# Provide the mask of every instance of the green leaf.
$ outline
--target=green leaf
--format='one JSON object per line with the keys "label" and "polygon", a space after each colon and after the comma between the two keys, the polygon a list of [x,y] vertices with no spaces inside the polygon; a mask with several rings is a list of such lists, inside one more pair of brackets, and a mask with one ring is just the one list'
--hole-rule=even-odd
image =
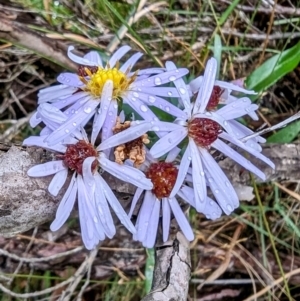
{"label": "green leaf", "polygon": [[[269,59],[265,62],[247,77],[246,82],[246,87],[259,93],[265,90],[274,84],[285,75],[295,69],[298,65],[300,61],[300,41],[296,45],[291,48],[286,50],[279,54],[275,55]],[[258,95],[253,98],[256,99],[260,96]]]}
{"label": "green leaf", "polygon": [[155,262],[155,249],[153,248],[151,249],[146,249],[147,255],[148,255],[147,257],[145,271],[145,289],[146,293],[149,293],[151,289],[153,278],[153,274]]}
{"label": "green leaf", "polygon": [[289,143],[293,141],[296,138],[300,131],[300,121],[295,121],[297,122],[292,123],[271,136],[267,139],[267,142],[272,143]]}

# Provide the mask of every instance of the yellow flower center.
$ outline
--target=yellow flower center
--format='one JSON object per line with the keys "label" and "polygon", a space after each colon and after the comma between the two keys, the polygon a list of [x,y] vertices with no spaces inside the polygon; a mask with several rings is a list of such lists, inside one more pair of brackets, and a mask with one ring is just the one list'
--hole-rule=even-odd
{"label": "yellow flower center", "polygon": [[84,89],[86,91],[96,98],[98,98],[101,96],[105,83],[110,79],[113,83],[113,91],[112,95],[113,99],[117,99],[121,98],[123,93],[128,90],[129,87],[135,79],[138,73],[134,73],[132,76],[128,76],[128,70],[124,73],[120,71],[117,64],[115,68],[110,68],[108,67],[104,69],[99,67],[96,69],[91,69],[88,67],[84,67],[85,74],[90,78],[88,79],[83,76],[79,75],[80,79],[86,86]]}

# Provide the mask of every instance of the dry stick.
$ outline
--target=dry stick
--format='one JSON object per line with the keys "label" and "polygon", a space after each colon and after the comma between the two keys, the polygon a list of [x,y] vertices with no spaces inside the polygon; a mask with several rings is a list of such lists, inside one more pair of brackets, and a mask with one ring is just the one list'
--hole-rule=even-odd
{"label": "dry stick", "polygon": [[[71,283],[73,283],[71,284],[77,283],[77,279],[81,279],[78,281],[80,281],[87,270],[91,262],[92,261],[93,261],[95,257],[95,253],[97,253],[97,252],[96,248],[95,250],[91,251],[89,255],[90,256],[87,256],[85,260],[78,269],[73,276],[66,280],[52,287],[48,288],[44,290],[31,293],[23,293],[25,294],[16,293],[7,288],[3,285],[0,282],[0,290],[4,293],[12,297],[25,299],[30,298],[32,298],[40,296],[51,293],[56,290],[61,288]],[[66,300],[68,299],[64,299],[64,301]]]}
{"label": "dry stick", "polygon": [[78,285],[82,279],[86,272],[90,270],[94,261],[96,257],[98,252],[98,248],[96,248],[91,251],[85,262],[86,262],[85,266],[85,270],[84,270],[80,273],[78,273],[78,276],[71,281],[67,289],[63,292],[58,300],[61,301],[69,301]]}
{"label": "dry stick", "polygon": [[65,67],[70,70],[77,70],[77,65],[68,58],[66,54],[66,45],[63,44],[55,40],[48,38],[45,36],[30,29],[27,24],[22,23],[12,20],[17,17],[14,15],[9,15],[9,11],[8,13],[2,5],[0,5],[0,40],[4,40],[20,47],[28,49],[40,55]]}
{"label": "dry stick", "polygon": [[186,301],[187,299],[191,269],[190,254],[190,244],[182,233],[178,232],[173,238],[161,246],[156,248],[156,256],[152,287],[150,293],[141,300],[143,301]]}
{"label": "dry stick", "polygon": [[45,262],[57,259],[58,258],[63,257],[77,253],[83,250],[84,248],[85,247],[81,246],[71,250],[63,252],[53,255],[47,257],[37,258],[32,258],[20,257],[14,254],[7,252],[7,251],[0,248],[0,254],[12,259],[18,261],[25,263],[32,263],[30,264],[41,262]]}

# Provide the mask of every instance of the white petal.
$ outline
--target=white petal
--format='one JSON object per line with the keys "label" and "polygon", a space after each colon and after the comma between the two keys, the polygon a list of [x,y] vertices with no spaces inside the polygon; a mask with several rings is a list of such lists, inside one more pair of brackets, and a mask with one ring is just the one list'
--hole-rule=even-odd
{"label": "white petal", "polygon": [[34,166],[28,170],[27,175],[33,177],[43,177],[45,176],[54,174],[66,168],[62,160],[58,160],[56,161],[52,161],[41,164]]}
{"label": "white petal", "polygon": [[57,144],[50,147],[45,141],[44,143],[45,137],[46,136],[32,136],[28,138],[27,138],[24,140],[22,145],[30,146],[34,146],[41,147],[46,149],[63,153],[66,151],[66,146],[65,146],[61,144]]}
{"label": "white petal", "polygon": [[48,187],[48,191],[54,196],[57,196],[58,193],[64,184],[67,178],[68,173],[68,169],[66,168],[56,173],[54,177],[52,179]]}
{"label": "white petal", "polygon": [[97,51],[90,51],[89,53],[85,54],[83,58],[94,64],[93,66],[99,66],[103,68],[102,60],[100,56]]}
{"label": "white petal", "polygon": [[119,70],[124,73],[124,72],[129,71],[130,71],[135,64],[143,55],[143,53],[139,52],[136,53],[129,58],[122,66]]}
{"label": "white petal", "polygon": [[184,153],[180,163],[178,174],[175,184],[171,192],[169,197],[171,198],[175,196],[182,185],[186,177],[188,169],[191,163],[192,158],[191,155],[191,154],[190,146],[189,143]]}
{"label": "white petal", "polygon": [[215,83],[215,85],[220,86],[218,87],[224,88],[226,89],[235,91],[240,92],[247,94],[251,94],[253,95],[257,94],[256,92],[252,90],[248,90],[241,87],[232,83],[230,83],[222,81],[216,80]]}
{"label": "white petal", "polygon": [[97,172],[95,175],[96,186],[95,195],[95,203],[98,216],[101,221],[106,235],[110,238],[111,238],[115,235],[116,231],[116,230],[109,207],[107,202],[106,197],[103,191],[104,189],[102,185],[102,183],[100,179],[100,176]]}
{"label": "white petal", "polygon": [[110,68],[113,68],[118,61],[120,61],[120,59],[132,48],[126,45],[120,48],[115,52],[114,53],[111,57],[108,63]]}
{"label": "white petal", "polygon": [[168,240],[170,228],[171,214],[171,210],[168,199],[167,198],[163,198],[162,201],[162,215],[163,233],[163,242],[165,242]]}
{"label": "white petal", "polygon": [[168,200],[171,207],[173,213],[178,224],[186,238],[190,241],[194,240],[194,236],[193,231],[185,215],[179,205],[176,199],[177,198],[172,198]]}
{"label": "white petal", "polygon": [[103,191],[110,205],[120,220],[123,225],[132,233],[136,233],[136,230],[123,208],[120,204],[118,200],[113,193],[111,189],[102,177],[99,176],[99,180],[101,181],[103,189]]}
{"label": "white petal", "polygon": [[246,169],[250,171],[256,175],[263,180],[267,179],[266,178],[265,174],[247,159],[234,150],[229,146],[225,143],[219,139],[218,139],[212,143],[212,146],[241,165]]}
{"label": "white petal", "polygon": [[145,240],[143,242],[143,246],[148,247],[146,248],[151,248],[154,246],[156,239],[158,226],[160,214],[160,208],[161,202],[157,199],[156,198],[153,209],[151,213],[150,221],[149,222],[148,229]]}
{"label": "white petal", "polygon": [[215,80],[217,69],[217,62],[215,58],[210,58],[212,59],[209,59],[205,68],[205,71],[202,83],[199,90],[198,95],[195,102],[193,110],[193,114],[199,113],[203,113],[205,110],[208,102],[211,96]]}
{"label": "white petal", "polygon": [[205,176],[202,164],[201,155],[193,139],[189,139],[189,143],[191,152],[192,162],[192,169],[193,185],[195,193],[195,200],[196,210],[200,212],[202,212],[202,211],[205,206],[206,201],[207,197],[207,192]]}
{"label": "white petal", "polygon": [[89,59],[80,57],[72,53],[73,49],[74,51],[74,46],[69,46],[68,49],[68,57],[73,61],[78,64],[82,65],[91,66],[96,66],[97,64]]}
{"label": "white petal", "polygon": [[125,182],[127,182],[144,189],[152,189],[153,185],[150,179],[146,178],[144,173],[141,171],[133,167],[125,165],[120,165],[107,159],[103,154],[100,154],[100,158],[98,158],[100,165],[105,171]]}
{"label": "white petal", "polygon": [[183,127],[181,127],[178,129],[173,131],[161,138],[154,144],[150,150],[151,155],[155,158],[161,157],[162,156],[175,147],[187,136],[187,128]]}
{"label": "white petal", "polygon": [[75,173],[74,173],[68,188],[59,204],[56,214],[55,220],[51,223],[50,227],[51,231],[56,231],[61,228],[61,226],[65,223],[69,216],[74,206],[75,200],[76,200],[77,190],[77,185],[75,175]]}
{"label": "white petal", "polygon": [[218,204],[216,202],[209,198],[207,198],[206,206],[205,207],[202,213],[207,216],[206,217],[206,218],[214,220],[218,218],[222,215],[222,211]]}
{"label": "white petal", "polygon": [[131,205],[130,210],[128,214],[129,218],[131,218],[136,205],[141,195],[144,191],[145,190],[141,188],[137,188],[133,198],[131,202]]}
{"label": "white petal", "polygon": [[144,199],[142,203],[138,217],[138,222],[136,226],[137,228],[137,239],[142,242],[145,240],[149,226],[152,211],[155,204],[156,200],[155,196],[153,195],[151,191],[146,191]]}
{"label": "white petal", "polygon": [[133,140],[140,137],[144,134],[151,129],[152,125],[150,122],[140,122],[142,123],[132,126],[131,126],[127,129],[117,134],[116,134],[102,142],[97,148],[97,150],[102,150],[114,147]]}
{"label": "white petal", "polygon": [[91,142],[93,145],[100,131],[107,116],[109,107],[110,107],[110,103],[112,99],[113,87],[113,83],[111,80],[107,80],[104,85],[103,87],[100,104],[100,108],[98,111],[98,113],[94,118],[93,128],[91,138]]}

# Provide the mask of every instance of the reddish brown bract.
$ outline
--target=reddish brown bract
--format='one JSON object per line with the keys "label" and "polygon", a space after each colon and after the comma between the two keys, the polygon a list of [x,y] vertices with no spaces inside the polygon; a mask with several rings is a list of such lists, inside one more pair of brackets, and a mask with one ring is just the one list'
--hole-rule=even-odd
{"label": "reddish brown bract", "polygon": [[173,163],[161,162],[157,162],[159,163],[152,163],[146,173],[147,178],[148,178],[152,181],[153,185],[153,187],[152,191],[156,196],[159,200],[160,199],[164,197],[169,197],[170,194],[175,184],[177,177],[178,173],[178,169],[175,167]]}
{"label": "reddish brown bract", "polygon": [[222,94],[224,90],[222,89],[218,86],[214,86],[209,100],[206,109],[207,111],[211,111],[215,109],[218,105],[220,101],[220,97]]}
{"label": "reddish brown bract", "polygon": [[97,72],[98,71],[98,67],[96,66],[88,66],[80,65],[78,68],[77,74],[81,77],[85,77],[89,75],[87,73],[86,70],[87,69],[93,74]]}
{"label": "reddish brown bract", "polygon": [[189,123],[188,130],[188,134],[190,138],[194,139],[195,142],[198,146],[203,147],[209,147],[218,137],[218,136],[222,131],[222,129],[220,125],[216,122],[212,120],[205,118],[195,118]]}
{"label": "reddish brown bract", "polygon": [[[79,140],[76,144],[68,145],[66,151],[64,155],[58,155],[58,158],[62,159],[65,165],[72,170],[75,170],[77,173],[82,175],[82,166],[85,159],[89,157],[97,157],[97,152],[95,148],[89,143],[83,140]],[[92,164],[92,172],[96,171],[98,166],[98,162],[96,159]]]}

